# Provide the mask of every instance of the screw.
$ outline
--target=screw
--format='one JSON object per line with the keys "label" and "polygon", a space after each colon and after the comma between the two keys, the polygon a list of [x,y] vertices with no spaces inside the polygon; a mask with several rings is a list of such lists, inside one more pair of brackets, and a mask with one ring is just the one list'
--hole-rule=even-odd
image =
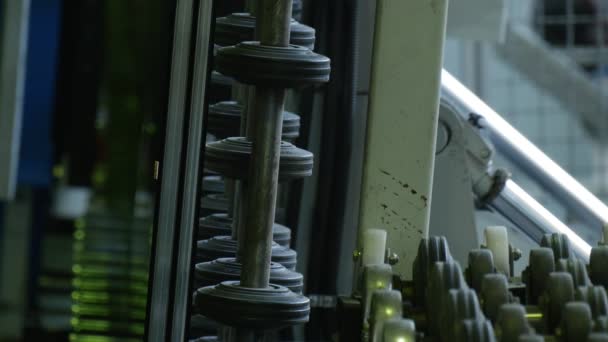
{"label": "screw", "polygon": [[360,250],[355,249],[353,252],[353,261],[356,262],[358,261],[362,254]]}
{"label": "screw", "polygon": [[521,250],[517,248],[513,248],[512,252],[513,260],[515,261],[519,260],[522,256],[522,252]]}
{"label": "screw", "polygon": [[481,150],[480,154],[481,158],[486,159],[490,157],[491,155],[491,154],[490,150],[489,150],[485,148]]}
{"label": "screw", "polygon": [[394,265],[398,263],[399,261],[399,257],[397,253],[390,253],[387,259],[388,259],[388,263],[391,265]]}

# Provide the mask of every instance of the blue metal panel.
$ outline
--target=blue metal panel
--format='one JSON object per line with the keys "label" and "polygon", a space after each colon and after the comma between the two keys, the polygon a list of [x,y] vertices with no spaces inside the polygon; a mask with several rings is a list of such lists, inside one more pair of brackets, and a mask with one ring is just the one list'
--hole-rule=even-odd
{"label": "blue metal panel", "polygon": [[55,105],[55,83],[58,55],[61,9],[62,0],[32,0],[30,12],[28,50],[23,121],[19,167],[18,181],[20,185],[27,185],[49,187],[51,180],[51,170],[53,161],[52,130],[52,122]]}

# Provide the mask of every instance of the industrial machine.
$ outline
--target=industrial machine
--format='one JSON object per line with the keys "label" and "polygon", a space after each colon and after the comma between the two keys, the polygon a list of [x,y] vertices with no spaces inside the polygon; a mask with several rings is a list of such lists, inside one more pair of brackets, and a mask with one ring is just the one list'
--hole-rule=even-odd
{"label": "industrial machine", "polygon": [[[147,60],[137,80],[122,88],[123,77],[100,77],[95,70],[103,64],[91,37],[102,37],[102,30],[91,25],[82,33],[84,62],[72,55],[63,81],[69,90],[96,99],[99,83],[109,84],[103,110],[97,115],[97,100],[76,105],[61,101],[63,111],[82,110],[83,117],[69,117],[83,131],[66,139],[67,178],[60,175],[51,212],[59,223],[72,228],[68,253],[69,270],[40,273],[35,315],[27,324],[42,326],[38,340],[51,330],[66,330],[69,341],[186,341],[261,342],[284,341],[441,342],[608,341],[608,207],[444,68],[442,59],[447,30],[465,35],[474,25],[460,17],[448,22],[450,11],[466,16],[466,8],[483,7],[494,21],[500,21],[502,1],[467,0],[448,6],[448,0],[307,1],[279,0],[214,1],[178,0],[154,7],[155,18],[173,29],[172,36],[158,31],[159,44],[171,50]],[[105,126],[106,108],[110,113],[108,131],[135,127],[135,137],[125,129],[115,142],[107,134],[108,161],[103,166],[112,177],[132,169],[131,180],[107,181],[97,165],[90,151],[96,126]],[[544,206],[511,172],[522,172],[587,225],[584,234]],[[0,196],[15,196],[15,166],[6,164],[8,179],[0,179]],[[135,66],[134,59],[107,55],[111,65],[122,71]],[[100,22],[101,2],[82,4],[83,11]],[[145,84],[161,76],[148,73],[168,65],[166,83]],[[142,110],[157,114],[166,111],[147,122],[135,114]],[[499,156],[519,166],[515,171],[499,165]],[[122,35],[108,28],[109,39],[119,40]],[[90,79],[87,88],[75,80]],[[19,145],[11,134],[9,147]],[[14,164],[15,152],[6,159]],[[496,24],[492,32],[505,29]]]}
{"label": "industrial machine", "polygon": [[[377,7],[376,28],[361,198],[358,246],[354,251],[353,294],[337,297],[334,313],[339,328],[333,338],[342,341],[538,341],[542,340],[601,341],[608,338],[604,322],[608,313],[603,260],[608,251],[601,241],[593,248],[510,179],[508,170],[493,168],[494,145],[527,166],[527,170],[569,204],[576,203],[585,217],[591,217],[600,237],[607,208],[580,197],[594,198],[578,184],[447,72],[441,73],[439,57],[425,65],[424,75],[430,80],[422,101],[431,109],[441,98],[437,121],[426,121],[423,125],[439,133],[416,137],[420,175],[412,172],[417,167],[400,158],[413,156],[406,145],[412,138],[402,125],[419,125],[403,114],[409,104],[390,98],[396,94],[407,97],[392,84],[411,75],[390,64],[391,58],[404,58],[382,30],[391,23],[391,12],[400,6],[386,0]],[[293,339],[293,326],[308,321],[311,303],[303,294],[303,276],[295,271],[296,253],[289,248],[292,232],[274,219],[283,220],[277,194],[290,186],[284,181],[312,175],[312,154],[289,143],[298,137],[300,117],[285,110],[285,89],[326,82],[330,76],[329,59],[311,52],[315,42],[315,30],[290,19],[290,1],[248,1],[245,13],[233,13],[215,20],[213,84],[226,88],[230,97],[209,106],[207,132],[211,135],[205,147],[203,188],[208,192],[202,202],[203,215],[197,232],[191,334],[202,336],[196,341],[260,341]],[[509,220],[525,237],[523,244],[510,240],[506,226],[488,226],[479,231],[475,210],[486,208]],[[441,37],[446,15],[437,15],[438,30],[423,38]],[[396,156],[387,144],[404,148],[401,154]],[[420,54],[442,51],[439,43]],[[522,272],[516,272],[515,263],[526,261]],[[423,212],[418,217],[407,214],[413,209]],[[437,3],[437,12],[446,11]],[[435,159],[435,172],[429,173]]]}

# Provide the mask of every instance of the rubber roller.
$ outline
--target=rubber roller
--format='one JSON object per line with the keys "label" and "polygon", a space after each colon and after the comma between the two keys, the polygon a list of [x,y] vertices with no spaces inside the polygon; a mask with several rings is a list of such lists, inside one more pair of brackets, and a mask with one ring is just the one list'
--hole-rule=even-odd
{"label": "rubber roller", "polygon": [[494,263],[497,272],[503,273],[505,276],[509,277],[510,273],[509,250],[508,234],[505,226],[488,226],[484,231],[486,243],[486,247],[491,251],[492,251]]}

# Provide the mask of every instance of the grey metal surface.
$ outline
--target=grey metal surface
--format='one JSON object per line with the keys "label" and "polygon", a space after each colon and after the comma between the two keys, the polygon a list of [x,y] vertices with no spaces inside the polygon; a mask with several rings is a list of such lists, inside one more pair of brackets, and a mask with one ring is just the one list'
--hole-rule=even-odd
{"label": "grey metal surface", "polygon": [[193,241],[197,219],[196,214],[197,210],[196,206],[199,189],[201,148],[204,142],[204,115],[206,107],[205,95],[209,63],[208,59],[210,35],[213,23],[212,12],[213,1],[201,1],[198,14],[198,19],[192,83],[190,115],[187,143],[185,172],[183,180],[184,186],[181,208],[181,215],[175,277],[173,308],[171,334],[170,341],[183,341],[187,335],[186,327],[189,320],[187,316],[189,309],[191,295],[190,290],[190,281]]}
{"label": "grey metal surface", "polygon": [[[255,103],[253,110],[256,114],[253,139],[253,147],[249,177],[249,197],[247,207],[247,227],[244,233],[245,242],[243,257],[243,270],[241,280],[242,285],[248,287],[267,287],[269,282],[272,236],[272,228],[274,221],[277,195],[282,119],[285,97],[285,90],[257,86],[255,92]],[[289,41],[289,28],[292,0],[259,0],[258,4],[257,29],[261,44],[276,46],[287,46]]]}
{"label": "grey metal surface", "polygon": [[184,119],[186,108],[186,92],[188,84],[189,63],[193,12],[193,0],[178,0],[176,11],[168,107],[164,153],[160,191],[159,211],[158,215],[154,256],[148,308],[149,308],[146,331],[148,340],[162,342],[168,340],[169,305],[170,299],[166,294],[171,293],[171,278],[173,267],[173,246],[178,199],[178,194],[182,148]]}
{"label": "grey metal surface", "polygon": [[444,70],[442,77],[442,97],[457,107],[460,114],[466,117],[471,113],[480,114],[485,120],[485,128],[490,132],[490,137],[496,148],[500,152],[513,162],[538,183],[557,200],[577,214],[581,221],[585,221],[599,233],[604,225],[608,224],[608,207],[582,185],[503,119],[491,108]]}
{"label": "grey metal surface", "polygon": [[[462,264],[467,264],[469,250],[476,248],[480,245],[480,238],[477,232],[474,202],[472,176],[468,161],[467,139],[463,133],[463,125],[459,116],[444,103],[440,103],[438,137],[435,161],[435,169],[433,177],[433,199],[431,205],[431,214],[429,228],[429,235],[440,236],[445,236],[450,243],[451,255]],[[445,136],[446,144],[440,144],[441,136]]]}
{"label": "grey metal surface", "polygon": [[3,1],[0,5],[2,18],[0,18],[1,29],[0,66],[0,199],[9,200],[14,198],[16,189],[17,173],[21,133],[23,102],[23,95],[25,82],[28,28],[30,7],[30,0],[21,0],[19,1]]}

